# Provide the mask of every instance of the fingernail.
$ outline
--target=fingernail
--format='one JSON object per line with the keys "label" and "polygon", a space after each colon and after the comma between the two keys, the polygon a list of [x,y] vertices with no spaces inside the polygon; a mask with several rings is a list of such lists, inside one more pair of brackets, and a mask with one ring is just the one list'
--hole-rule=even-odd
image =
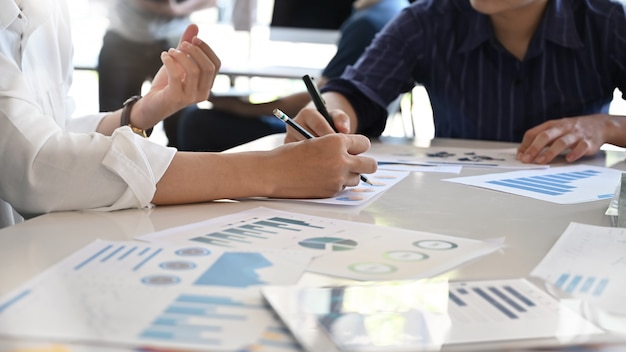
{"label": "fingernail", "polygon": [[545,163],[546,159],[546,156],[542,155],[540,156],[536,159],[536,163],[542,164]]}

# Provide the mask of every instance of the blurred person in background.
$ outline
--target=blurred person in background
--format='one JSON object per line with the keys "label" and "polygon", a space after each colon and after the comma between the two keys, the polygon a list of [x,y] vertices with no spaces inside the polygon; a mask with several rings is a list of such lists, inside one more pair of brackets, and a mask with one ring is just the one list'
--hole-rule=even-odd
{"label": "blurred person in background", "polygon": [[[97,68],[99,79],[99,104],[101,112],[118,110],[129,97],[141,94],[141,89],[144,82],[152,80],[162,64],[160,56],[162,52],[176,46],[184,31],[191,22],[190,15],[199,10],[215,6],[218,0],[114,0],[109,12],[109,25],[103,39],[103,44],[99,54]],[[176,126],[179,115],[178,111],[163,122],[169,146],[176,146]]]}
{"label": "blurred person in background", "polygon": [[[179,122],[178,149],[188,151],[222,151],[267,135],[285,132],[285,124],[272,115],[273,108],[279,108],[288,115],[293,116],[311,100],[308,93],[303,91],[268,102],[255,104],[238,97],[229,97],[212,95],[209,99],[213,106],[209,109],[190,107],[182,112]],[[347,67],[355,63],[379,31],[404,8],[410,3],[406,0],[356,0],[353,5],[353,12],[342,24],[336,53],[316,80],[317,85],[321,87],[331,78],[339,77]]]}

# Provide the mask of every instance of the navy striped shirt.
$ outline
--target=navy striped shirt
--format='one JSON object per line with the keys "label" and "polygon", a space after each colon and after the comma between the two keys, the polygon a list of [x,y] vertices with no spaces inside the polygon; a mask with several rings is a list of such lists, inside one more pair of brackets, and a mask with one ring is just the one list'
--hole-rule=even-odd
{"label": "navy striped shirt", "polygon": [[354,66],[347,68],[341,78],[329,82],[322,91],[340,91],[351,101],[359,118],[358,132],[371,136],[379,136],[384,129],[387,117],[385,107],[401,93],[410,91],[416,83],[425,85],[433,109],[436,137],[442,137],[520,142],[526,130],[547,120],[598,113],[606,113],[616,88],[626,93],[626,5],[622,2],[607,0],[550,0],[523,61],[518,60],[497,41],[489,17],[472,10],[468,0],[418,0],[403,12],[379,34],[366,52]]}

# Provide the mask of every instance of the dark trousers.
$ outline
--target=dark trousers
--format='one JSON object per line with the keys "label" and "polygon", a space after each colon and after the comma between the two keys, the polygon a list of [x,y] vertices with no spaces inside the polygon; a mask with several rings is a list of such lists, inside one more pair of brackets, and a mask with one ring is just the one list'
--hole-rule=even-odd
{"label": "dark trousers", "polygon": [[[140,43],[127,40],[115,32],[107,31],[103,39],[103,44],[99,56],[97,69],[99,77],[99,101],[100,111],[114,111],[120,108],[125,100],[134,95],[139,95],[144,81],[151,81],[162,65],[160,57],[161,52],[169,49],[169,45],[165,40],[148,43]],[[169,146],[177,146],[177,126],[180,113],[175,113],[163,121],[164,130],[167,137]]]}
{"label": "dark trousers", "polygon": [[273,116],[245,117],[222,111],[211,109],[200,109],[195,106],[182,110],[178,132],[179,150],[190,151],[204,151],[217,152],[272,134],[285,132],[285,123]]}

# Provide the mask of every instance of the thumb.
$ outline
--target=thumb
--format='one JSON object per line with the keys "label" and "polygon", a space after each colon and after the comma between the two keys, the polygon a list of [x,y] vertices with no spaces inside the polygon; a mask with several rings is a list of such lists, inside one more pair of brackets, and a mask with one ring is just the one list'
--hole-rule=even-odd
{"label": "thumb", "polygon": [[199,27],[195,24],[190,24],[186,29],[182,36],[181,37],[178,46],[179,49],[181,45],[184,41],[191,43],[193,38],[197,36],[199,32]]}

